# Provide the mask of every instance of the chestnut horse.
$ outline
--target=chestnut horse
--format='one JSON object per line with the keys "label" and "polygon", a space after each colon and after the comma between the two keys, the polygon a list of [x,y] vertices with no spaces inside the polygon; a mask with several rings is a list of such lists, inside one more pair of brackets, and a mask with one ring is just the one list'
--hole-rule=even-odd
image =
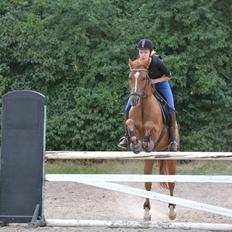
{"label": "chestnut horse", "polygon": [[[143,149],[148,152],[155,151],[167,151],[169,147],[169,136],[168,129],[165,125],[160,104],[153,94],[154,90],[150,79],[148,73],[149,61],[145,61],[138,59],[134,61],[129,60],[130,74],[129,73],[130,96],[132,107],[129,112],[129,116],[126,122],[126,125],[131,144],[130,147],[134,153],[139,153]],[[174,175],[176,172],[176,160],[158,160],[159,174],[168,175]],[[144,174],[152,174],[152,171],[154,160],[145,160],[144,169]],[[150,202],[147,198],[144,204],[145,213],[144,214],[144,220],[151,220],[150,209]],[[175,183],[160,183],[160,187],[169,190],[171,196],[173,196]],[[169,204],[169,219],[175,219],[176,216],[175,205]],[[152,183],[146,181],[145,186],[147,192],[151,190]],[[178,128],[177,131],[177,141],[179,144],[179,139]]]}

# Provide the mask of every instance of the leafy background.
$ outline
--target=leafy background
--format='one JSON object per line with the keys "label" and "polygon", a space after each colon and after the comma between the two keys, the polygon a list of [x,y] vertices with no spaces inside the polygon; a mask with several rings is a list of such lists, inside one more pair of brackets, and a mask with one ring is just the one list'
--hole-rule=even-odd
{"label": "leafy background", "polygon": [[[130,1],[110,0],[69,0],[65,1],[59,0],[12,0],[6,1],[0,0],[0,92],[1,96],[9,91],[24,89],[38,91],[46,96],[47,111],[47,150],[117,150],[116,144],[119,138],[123,133],[123,113],[129,92],[128,87],[128,68],[127,63],[129,58],[133,59],[137,57],[136,43],[142,38],[150,38],[154,43],[156,51],[160,54],[173,75],[171,82],[175,100],[178,121],[180,125],[181,137],[181,149],[187,151],[232,151],[232,119],[231,115],[232,101],[232,26],[232,5],[230,0],[186,0],[146,1],[136,0]],[[2,103],[0,98],[0,108]]]}

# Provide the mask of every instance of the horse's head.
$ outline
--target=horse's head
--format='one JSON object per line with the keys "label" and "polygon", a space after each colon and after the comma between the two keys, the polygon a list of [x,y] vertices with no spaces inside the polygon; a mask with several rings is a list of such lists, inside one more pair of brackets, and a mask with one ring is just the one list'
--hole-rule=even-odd
{"label": "horse's head", "polygon": [[131,101],[132,106],[135,106],[139,104],[141,100],[141,98],[146,96],[146,92],[147,84],[149,83],[148,68],[150,63],[149,59],[148,61],[146,61],[138,59],[134,61],[129,60],[130,73],[129,76],[130,93]]}

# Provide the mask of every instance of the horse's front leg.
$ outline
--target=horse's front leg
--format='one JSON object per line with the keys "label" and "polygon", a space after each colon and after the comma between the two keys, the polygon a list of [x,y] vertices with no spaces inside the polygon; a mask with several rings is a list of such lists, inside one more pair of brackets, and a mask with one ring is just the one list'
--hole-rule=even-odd
{"label": "horse's front leg", "polygon": [[153,151],[154,147],[154,143],[151,138],[151,132],[155,127],[154,123],[151,121],[147,121],[144,125],[145,133],[143,143],[143,147],[145,151],[149,152]]}
{"label": "horse's front leg", "polygon": [[127,120],[126,123],[127,128],[131,144],[131,148],[134,153],[137,154],[142,151],[142,145],[141,141],[139,141],[138,137],[137,137],[135,129],[135,125],[134,120],[130,118],[130,119]]}

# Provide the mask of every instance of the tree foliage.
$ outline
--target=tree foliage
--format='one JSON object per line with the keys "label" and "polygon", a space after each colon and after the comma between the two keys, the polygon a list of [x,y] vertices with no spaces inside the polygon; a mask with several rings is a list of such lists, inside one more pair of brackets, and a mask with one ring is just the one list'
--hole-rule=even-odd
{"label": "tree foliage", "polygon": [[12,90],[26,89],[38,91],[45,95],[48,110],[47,135],[47,150],[116,150],[117,139],[123,134],[123,112],[129,92],[128,87],[128,58],[134,59],[137,55],[136,44],[140,38],[149,38],[154,42],[156,50],[162,57],[173,75],[171,83],[173,89],[177,112],[177,116],[181,132],[181,144],[182,150],[231,151],[232,127],[231,109],[232,105],[232,89],[231,78],[232,62],[231,58],[232,50],[231,36],[232,32],[232,6],[230,0],[207,0],[150,1],[146,3],[140,0],[133,1],[103,0],[78,1],[74,0],[63,1],[39,0],[12,0],[8,1],[0,1],[0,95]]}

